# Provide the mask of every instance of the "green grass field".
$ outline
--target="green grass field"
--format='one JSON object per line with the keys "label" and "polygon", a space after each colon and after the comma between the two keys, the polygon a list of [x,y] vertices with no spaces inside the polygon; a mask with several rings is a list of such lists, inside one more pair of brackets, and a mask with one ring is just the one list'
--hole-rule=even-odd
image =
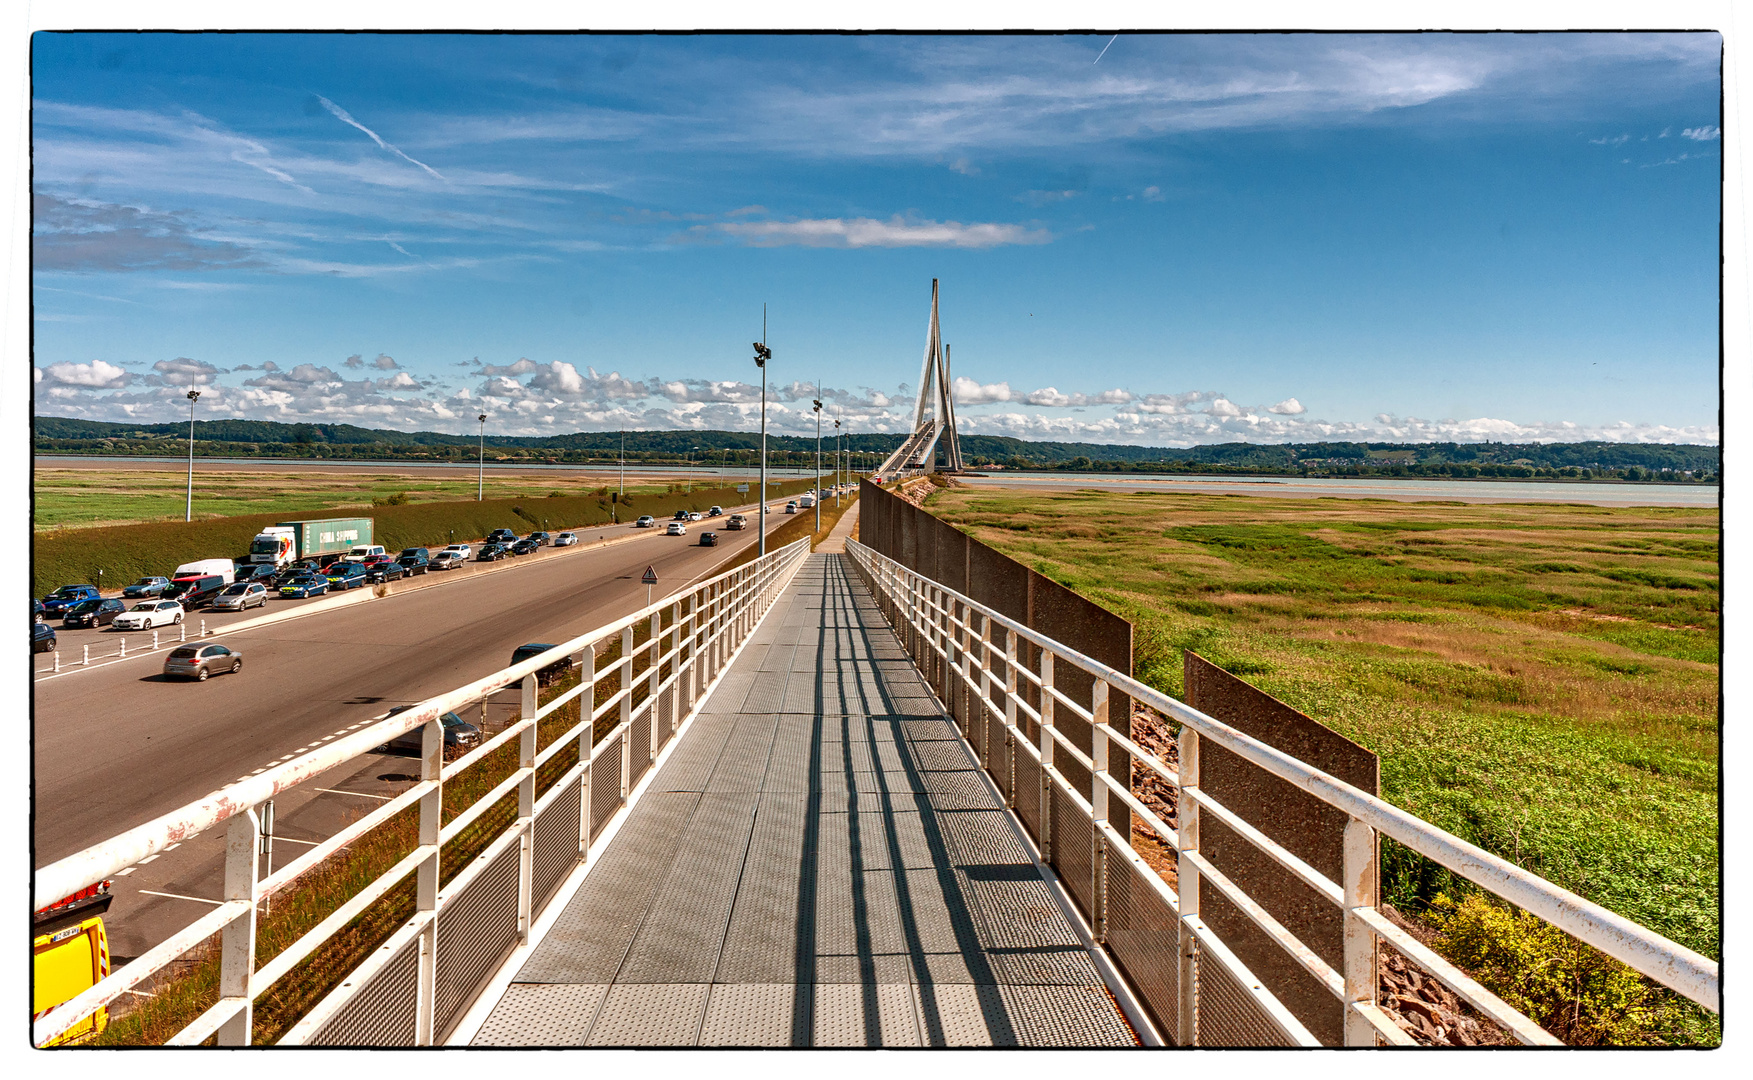
{"label": "green grass field", "polygon": [[[1138,677],[1178,697],[1182,648],[1191,648],[1380,754],[1384,798],[1709,956],[1719,956],[1719,520],[1715,510],[1274,499],[1205,495],[991,493],[951,488],[932,497],[927,507],[992,545],[1133,621]],[[1433,864],[1386,844],[1383,885],[1391,901],[1411,911],[1457,885]]]}

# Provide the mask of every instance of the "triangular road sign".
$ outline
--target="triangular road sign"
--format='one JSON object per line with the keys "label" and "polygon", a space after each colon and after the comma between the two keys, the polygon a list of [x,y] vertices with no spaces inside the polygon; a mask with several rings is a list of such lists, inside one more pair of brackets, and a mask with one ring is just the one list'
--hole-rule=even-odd
{"label": "triangular road sign", "polygon": [[648,565],[642,577],[642,583],[649,585],[654,585],[658,583],[658,579],[653,566]]}

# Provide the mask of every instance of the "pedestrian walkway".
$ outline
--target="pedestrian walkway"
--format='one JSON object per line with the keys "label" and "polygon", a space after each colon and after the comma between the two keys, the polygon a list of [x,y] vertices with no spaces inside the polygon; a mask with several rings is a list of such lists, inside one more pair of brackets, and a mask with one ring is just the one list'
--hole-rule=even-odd
{"label": "pedestrian walkway", "polygon": [[485,1046],[1117,1046],[1135,1041],[1010,820],[844,555],[813,554],[695,719],[544,939],[533,950],[472,1041]]}
{"label": "pedestrian walkway", "polygon": [[859,504],[855,501],[846,511],[815,550],[820,554],[844,553],[846,540],[851,537],[852,531],[858,520]]}

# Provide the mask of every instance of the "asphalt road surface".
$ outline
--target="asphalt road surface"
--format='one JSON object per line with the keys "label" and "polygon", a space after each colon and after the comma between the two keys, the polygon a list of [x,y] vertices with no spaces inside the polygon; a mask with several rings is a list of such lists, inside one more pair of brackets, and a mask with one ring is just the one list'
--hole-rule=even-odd
{"label": "asphalt road surface", "polygon": [[[720,547],[699,548],[700,522],[683,538],[641,529],[636,540],[594,548],[543,550],[498,572],[461,575],[442,584],[217,637],[243,655],[244,670],[199,683],[163,679],[163,651],[38,680],[34,686],[35,865],[42,866],[129,829],[402,704],[416,702],[502,669],[517,646],[530,641],[562,642],[646,605],[641,575],[647,564],[657,569],[659,598],[699,580],[755,539],[755,531],[722,532]],[[791,519],[782,513],[769,513],[770,529]]]}

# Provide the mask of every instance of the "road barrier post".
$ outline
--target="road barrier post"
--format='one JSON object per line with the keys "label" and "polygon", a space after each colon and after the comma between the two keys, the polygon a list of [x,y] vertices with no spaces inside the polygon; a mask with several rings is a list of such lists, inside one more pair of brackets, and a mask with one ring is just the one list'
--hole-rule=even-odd
{"label": "road barrier post", "polygon": [[124,637],[120,639],[120,646],[119,657],[125,658],[126,654],[126,639]]}
{"label": "road barrier post", "polygon": [[159,647],[159,633],[156,629],[152,631],[152,643],[151,648],[155,650]]}
{"label": "road barrier post", "polygon": [[202,619],[200,626],[200,636],[203,638],[208,635],[205,619]]}
{"label": "road barrier post", "polygon": [[533,917],[533,857],[536,786],[535,758],[537,753],[539,696],[537,674],[524,675],[521,685],[520,720],[529,722],[519,737],[519,771],[522,775],[518,787],[519,870],[517,900],[517,934],[519,943],[528,944]]}
{"label": "road barrier post", "polygon": [[89,666],[90,659],[89,652],[89,644],[85,644],[82,648],[82,666]]}
{"label": "road barrier post", "polygon": [[183,623],[178,623],[179,633],[179,642],[186,642],[187,625]]}
{"label": "road barrier post", "polygon": [[53,671],[57,673],[59,672],[59,651],[57,649],[52,652]]}

